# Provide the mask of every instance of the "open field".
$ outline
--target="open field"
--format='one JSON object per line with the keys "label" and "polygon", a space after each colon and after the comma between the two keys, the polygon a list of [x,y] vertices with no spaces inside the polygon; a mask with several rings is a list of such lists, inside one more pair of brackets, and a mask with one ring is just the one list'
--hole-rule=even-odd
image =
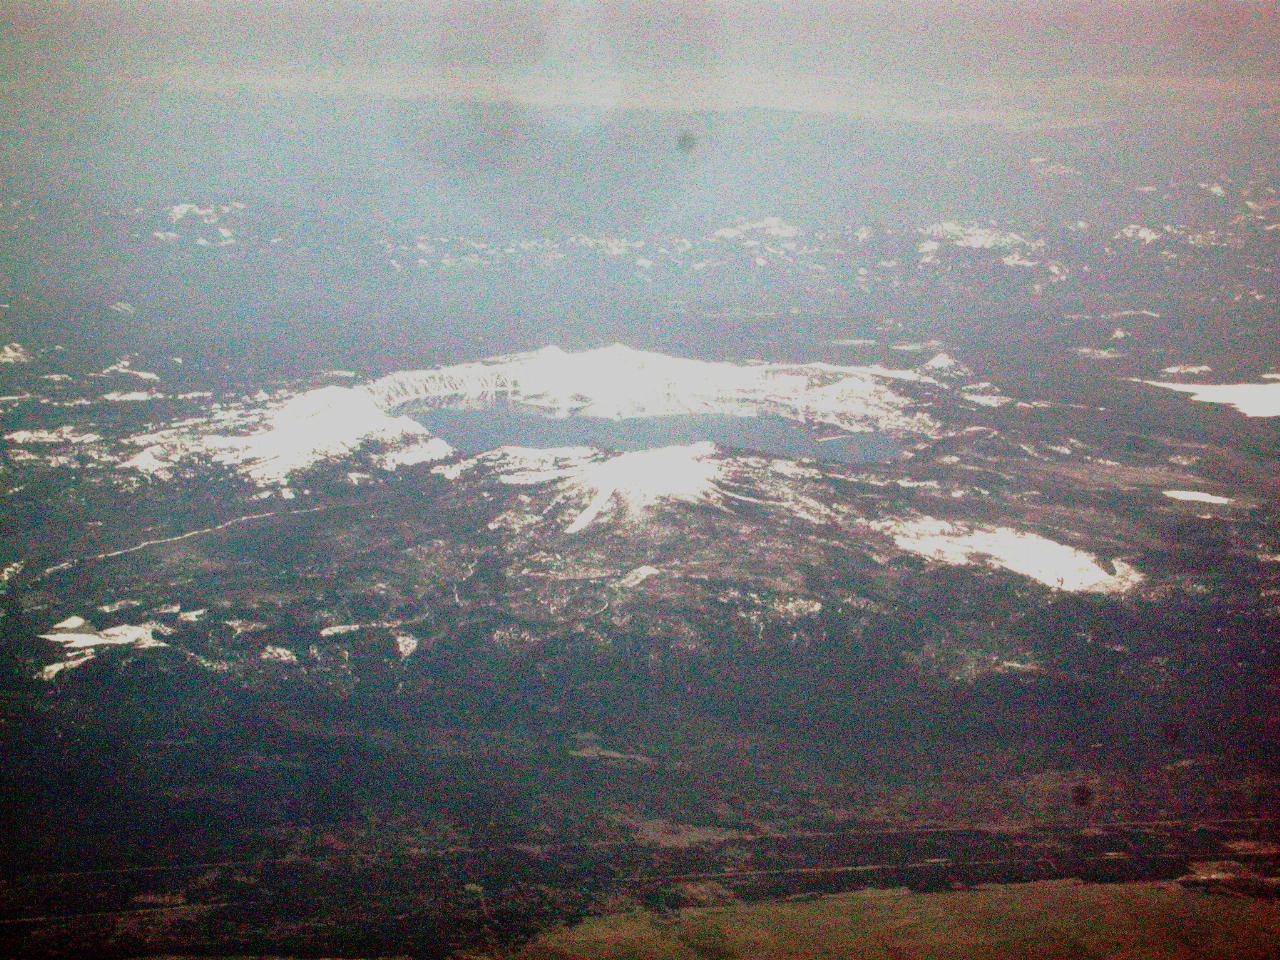
{"label": "open field", "polygon": [[1189,890],[1175,883],[1086,884],[1070,881],[1054,881],[922,894],[899,890],[857,892],[806,900],[712,909],[689,909],[667,914],[645,912],[598,918],[542,935],[513,955],[524,960],[695,960],[710,958],[926,958],[957,960],[964,958],[1175,958],[1275,958],[1280,942],[1280,902],[1220,896]]}

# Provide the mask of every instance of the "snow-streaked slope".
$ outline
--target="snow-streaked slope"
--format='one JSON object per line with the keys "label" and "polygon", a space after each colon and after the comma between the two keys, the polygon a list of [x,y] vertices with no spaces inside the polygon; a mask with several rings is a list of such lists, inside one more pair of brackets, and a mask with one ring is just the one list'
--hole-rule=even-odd
{"label": "snow-streaked slope", "polygon": [[[208,422],[199,422],[135,438],[131,441],[143,449],[123,465],[162,478],[169,476],[180,461],[202,457],[231,466],[262,485],[284,483],[293,472],[328,458],[349,454],[366,443],[377,441],[394,446],[386,456],[389,467],[447,457],[453,450],[410,417],[389,415],[361,388],[325,387],[290,397],[263,410],[248,409]],[[225,433],[220,429],[245,427],[249,430]]]}
{"label": "snow-streaked slope", "polygon": [[567,533],[576,533],[589,525],[607,509],[615,505],[633,516],[661,501],[694,503],[711,499],[722,469],[713,444],[704,442],[626,453],[548,471],[534,471],[507,474],[504,478],[508,483],[539,482],[552,479],[561,481],[566,493],[574,493],[588,502],[565,529]]}
{"label": "snow-streaked slope", "polygon": [[822,470],[788,460],[730,454],[719,450],[710,441],[614,454],[583,446],[541,449],[507,446],[460,461],[439,466],[434,471],[452,481],[468,476],[505,485],[531,488],[527,498],[495,524],[512,531],[550,523],[573,535],[600,523],[631,525],[648,522],[651,509],[660,504],[710,504],[728,511],[745,502],[772,511],[780,520],[824,524],[836,522],[844,514],[814,489],[826,479]]}
{"label": "snow-streaked slope", "polygon": [[1087,552],[1034,533],[1005,526],[968,524],[918,516],[867,520],[853,504],[834,501],[824,495],[826,472],[822,467],[760,457],[733,456],[719,452],[710,442],[613,455],[583,447],[541,450],[508,446],[435,469],[451,481],[465,476],[531,489],[490,527],[518,533],[550,523],[566,534],[585,534],[597,525],[639,529],[653,521],[653,506],[708,504],[732,513],[745,503],[774,516],[779,523],[813,524],[829,534],[838,529],[851,546],[871,547],[886,539],[901,550],[947,565],[993,567],[1023,576],[1054,589],[1073,592],[1124,593],[1138,586],[1145,578],[1120,559],[1107,562]]}
{"label": "snow-streaked slope", "polygon": [[609,455],[588,447],[564,447],[545,450],[506,446],[459,463],[437,468],[437,472],[453,480],[468,472],[480,471],[494,474],[501,483],[522,486],[550,486],[553,491],[552,503],[564,517],[564,532],[578,533],[600,518],[617,512],[624,518],[634,519],[658,502],[685,503],[708,502],[719,498],[717,484],[727,464],[712,443],[705,442]]}
{"label": "snow-streaked slope", "polygon": [[347,453],[369,441],[401,442],[407,438],[422,440],[413,446],[430,458],[446,457],[452,450],[443,440],[431,437],[426,429],[408,417],[387,415],[363,390],[336,387],[325,387],[293,398],[272,413],[263,429],[245,436],[209,437],[207,447],[216,459],[235,464],[246,464],[249,475],[260,482],[281,482],[294,471],[325,458]]}

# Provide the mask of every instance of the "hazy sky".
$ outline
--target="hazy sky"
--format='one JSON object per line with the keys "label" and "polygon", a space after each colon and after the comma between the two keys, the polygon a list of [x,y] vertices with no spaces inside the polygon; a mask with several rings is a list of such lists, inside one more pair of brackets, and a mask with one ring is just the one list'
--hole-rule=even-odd
{"label": "hazy sky", "polygon": [[1049,0],[890,3],[829,0],[618,0],[400,0],[396,2],[251,2],[196,0],[137,0],[130,2],[13,2],[3,5],[5,82],[19,102],[34,89],[82,95],[113,79],[134,85],[284,91],[502,101],[539,105],[713,109],[758,106],[880,117],[1025,124],[1074,123],[1133,109],[1188,116],[1224,109],[1276,116],[1280,51],[1280,12],[1276,2],[1053,2]]}

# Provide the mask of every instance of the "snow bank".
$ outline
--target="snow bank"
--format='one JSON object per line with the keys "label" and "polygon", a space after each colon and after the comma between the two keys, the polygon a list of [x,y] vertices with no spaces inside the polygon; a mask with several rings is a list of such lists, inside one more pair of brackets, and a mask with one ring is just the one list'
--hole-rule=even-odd
{"label": "snow bank", "polygon": [[[1148,385],[1190,394],[1194,401],[1227,404],[1248,417],[1265,417],[1280,416],[1280,382],[1228,384],[1186,384],[1144,380],[1139,381]],[[1280,381],[1280,375],[1268,374],[1263,379]]]}
{"label": "snow bank", "polygon": [[364,389],[334,386],[299,394],[268,410],[253,423],[252,414],[242,417],[253,425],[249,432],[229,434],[200,431],[198,427],[173,430],[132,439],[145,448],[122,465],[161,478],[171,475],[175,464],[199,454],[233,467],[262,485],[283,484],[293,472],[332,457],[349,454],[365,443],[378,440],[395,446],[385,457],[388,468],[447,457],[453,449],[409,417],[388,415]]}
{"label": "snow bank", "polygon": [[1001,527],[969,526],[931,518],[877,522],[872,526],[889,535],[899,548],[929,559],[953,565],[985,564],[1010,571],[1057,589],[1075,592],[1117,593],[1127,591],[1143,580],[1142,576],[1128,564],[1118,561],[1112,562],[1113,572],[1107,572],[1095,556],[1038,535]]}
{"label": "snow bank", "polygon": [[66,659],[44,667],[39,674],[42,679],[51,680],[64,670],[79,667],[93,659],[97,648],[104,646],[129,646],[136,650],[167,646],[155,638],[157,632],[164,634],[171,633],[171,629],[154,622],[132,625],[121,625],[100,631],[96,630],[84,618],[73,616],[62,621],[54,626],[50,633],[39,635],[44,639],[61,645],[66,653]]}
{"label": "snow bank", "polygon": [[1167,497],[1175,500],[1189,502],[1197,502],[1218,505],[1228,505],[1235,501],[1231,498],[1198,491],[1180,490],[1167,490],[1162,493]]}

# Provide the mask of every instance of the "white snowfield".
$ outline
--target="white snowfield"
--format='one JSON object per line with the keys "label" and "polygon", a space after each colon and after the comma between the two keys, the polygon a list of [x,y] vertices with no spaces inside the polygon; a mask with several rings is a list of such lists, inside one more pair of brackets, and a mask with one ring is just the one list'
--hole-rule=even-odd
{"label": "white snowfield", "polygon": [[1148,385],[1190,394],[1194,401],[1227,404],[1248,417],[1267,417],[1280,416],[1280,374],[1265,374],[1262,379],[1272,381],[1267,383],[1215,384],[1186,384],[1144,380],[1140,382]]}
{"label": "white snowfield", "polygon": [[924,517],[916,519],[873,522],[873,528],[890,536],[899,548],[929,559],[953,565],[986,564],[1024,576],[1056,589],[1075,592],[1116,593],[1128,591],[1143,581],[1142,575],[1127,563],[1117,560],[1111,562],[1112,572],[1108,572],[1093,555],[1035,534],[1004,527],[973,526]]}
{"label": "white snowfield", "polygon": [[423,442],[415,446],[430,448],[430,458],[446,457],[452,449],[411,418],[390,416],[361,391],[337,387],[326,387],[294,397],[271,413],[262,430],[244,436],[208,437],[207,448],[219,460],[232,464],[247,464],[246,471],[256,481],[265,483],[282,482],[295,470],[329,457],[345,454],[370,441],[398,442],[408,438],[420,438]]}
{"label": "white snowfield", "polygon": [[[283,485],[295,471],[377,440],[391,447],[380,463],[386,469],[446,458],[454,452],[445,438],[435,437],[401,410],[420,403],[459,408],[481,408],[501,400],[555,417],[578,415],[616,419],[684,414],[777,415],[795,420],[819,422],[851,432],[883,429],[929,434],[937,425],[890,386],[896,381],[941,385],[917,370],[829,365],[709,362],[673,357],[616,345],[571,354],[556,347],[433,369],[395,373],[372,382],[349,387],[328,386],[212,419],[130,439],[141,450],[123,466],[163,479],[171,476],[181,460],[203,457],[233,467],[261,485]],[[611,469],[650,469],[643,460]]]}
{"label": "white snowfield", "polygon": [[172,630],[154,622],[132,625],[126,624],[98,631],[82,617],[74,616],[55,624],[50,633],[41,635],[42,638],[62,645],[67,655],[67,659],[45,666],[39,674],[42,679],[51,680],[64,670],[79,667],[93,659],[96,648],[103,646],[130,646],[134,649],[144,649],[167,646],[161,641],[156,639],[155,632],[171,634]]}
{"label": "white snowfield", "polygon": [[1197,502],[1218,505],[1228,505],[1234,502],[1233,498],[1221,496],[1199,491],[1181,490],[1167,490],[1162,493],[1167,497],[1175,500],[1189,502]]}
{"label": "white snowfield", "polygon": [[391,466],[447,457],[453,449],[409,417],[387,415],[364,390],[339,387],[326,387],[296,395],[261,412],[251,410],[245,417],[256,429],[246,433],[226,434],[203,432],[197,427],[181,427],[132,439],[142,450],[122,465],[163,479],[171,476],[179,461],[200,456],[237,468],[262,485],[284,484],[293,472],[327,458],[349,454],[367,442],[382,441],[393,445]]}
{"label": "white snowfield", "polygon": [[635,588],[652,577],[661,575],[662,571],[656,567],[645,564],[633,569],[617,581],[617,587],[627,589]]}
{"label": "white snowfield", "polygon": [[798,364],[712,362],[676,357],[616,345],[569,354],[558,347],[429,370],[395,373],[365,387],[382,408],[392,412],[417,401],[447,406],[483,406],[500,399],[554,416],[578,415],[616,419],[686,414],[720,414],[742,416],[773,414],[798,420],[817,420],[847,429],[894,429],[928,432],[935,426],[925,415],[908,411],[908,401],[890,388],[885,381],[935,382],[914,370],[895,370],[877,366],[849,367],[820,363]]}

